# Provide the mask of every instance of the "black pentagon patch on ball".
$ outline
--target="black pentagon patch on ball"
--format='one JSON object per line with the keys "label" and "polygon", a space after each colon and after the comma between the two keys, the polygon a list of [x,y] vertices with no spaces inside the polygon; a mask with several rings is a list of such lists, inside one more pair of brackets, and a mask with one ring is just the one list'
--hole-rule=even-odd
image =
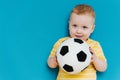
{"label": "black pentagon patch on ball", "polygon": [[68,46],[63,46],[60,51],[60,53],[63,57],[69,50]]}
{"label": "black pentagon patch on ball", "polygon": [[73,67],[69,65],[65,64],[63,67],[65,71],[66,70],[68,72],[72,72],[73,71]]}
{"label": "black pentagon patch on ball", "polygon": [[78,39],[74,39],[74,42],[80,43],[80,44],[84,43],[82,40]]}
{"label": "black pentagon patch on ball", "polygon": [[87,57],[86,53],[83,52],[83,51],[79,51],[81,52],[77,53],[77,58],[79,62],[84,62],[85,61]]}

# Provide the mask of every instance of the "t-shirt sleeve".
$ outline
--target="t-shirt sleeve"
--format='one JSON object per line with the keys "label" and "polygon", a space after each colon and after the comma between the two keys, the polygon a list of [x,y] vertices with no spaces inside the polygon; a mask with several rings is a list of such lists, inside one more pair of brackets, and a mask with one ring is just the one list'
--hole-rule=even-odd
{"label": "t-shirt sleeve", "polygon": [[57,41],[54,45],[50,53],[50,56],[48,57],[52,57],[56,56],[56,53],[59,46],[59,41]]}
{"label": "t-shirt sleeve", "polygon": [[61,43],[65,40],[69,38],[70,37],[64,37],[66,38],[62,38],[57,41],[54,45],[50,53],[49,57],[53,57],[56,56],[56,53]]}
{"label": "t-shirt sleeve", "polygon": [[96,42],[96,43],[93,50],[94,50],[95,54],[101,59],[106,61],[106,59],[103,52],[102,48],[99,42]]}

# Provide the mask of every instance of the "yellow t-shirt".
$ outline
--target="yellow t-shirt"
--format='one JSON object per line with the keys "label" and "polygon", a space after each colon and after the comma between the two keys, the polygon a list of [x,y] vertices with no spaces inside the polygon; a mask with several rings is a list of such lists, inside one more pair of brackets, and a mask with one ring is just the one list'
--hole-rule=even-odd
{"label": "yellow t-shirt", "polygon": [[[96,80],[96,71],[92,63],[90,63],[90,64],[86,69],[79,73],[74,75],[69,74],[64,71],[59,67],[59,72],[58,73],[57,80]],[[101,47],[99,43],[100,42],[95,41],[91,39],[89,39],[86,41],[91,48],[92,48],[93,52],[95,52],[96,56],[97,56],[101,59],[105,60],[106,62],[106,59],[104,55]],[[58,48],[63,41],[68,39],[71,37],[64,37],[66,38],[62,38],[57,41],[54,46],[51,52],[49,57],[53,57],[57,55],[56,54]]]}

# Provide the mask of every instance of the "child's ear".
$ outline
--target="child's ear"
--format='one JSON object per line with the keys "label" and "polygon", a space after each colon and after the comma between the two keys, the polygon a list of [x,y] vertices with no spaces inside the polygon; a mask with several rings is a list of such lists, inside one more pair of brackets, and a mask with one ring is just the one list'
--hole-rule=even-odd
{"label": "child's ear", "polygon": [[69,19],[68,24],[70,24],[70,20]]}
{"label": "child's ear", "polygon": [[93,32],[95,28],[95,23],[92,27],[91,34]]}
{"label": "child's ear", "polygon": [[70,32],[70,19],[68,22],[68,28]]}

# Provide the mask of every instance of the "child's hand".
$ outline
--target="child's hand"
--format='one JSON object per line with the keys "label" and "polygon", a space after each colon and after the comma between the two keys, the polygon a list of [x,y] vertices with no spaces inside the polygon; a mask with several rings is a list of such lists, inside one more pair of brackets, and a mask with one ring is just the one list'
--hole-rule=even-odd
{"label": "child's hand", "polygon": [[57,58],[55,57],[49,57],[48,62],[48,66],[52,68],[56,68],[58,65]]}
{"label": "child's hand", "polygon": [[97,58],[96,54],[93,52],[92,48],[90,48],[90,51],[92,55],[91,62],[94,62]]}
{"label": "child's hand", "polygon": [[105,71],[107,68],[107,62],[104,60],[99,59],[90,47],[90,51],[92,55],[91,62],[93,62],[93,64],[96,70],[100,71],[101,72]]}

